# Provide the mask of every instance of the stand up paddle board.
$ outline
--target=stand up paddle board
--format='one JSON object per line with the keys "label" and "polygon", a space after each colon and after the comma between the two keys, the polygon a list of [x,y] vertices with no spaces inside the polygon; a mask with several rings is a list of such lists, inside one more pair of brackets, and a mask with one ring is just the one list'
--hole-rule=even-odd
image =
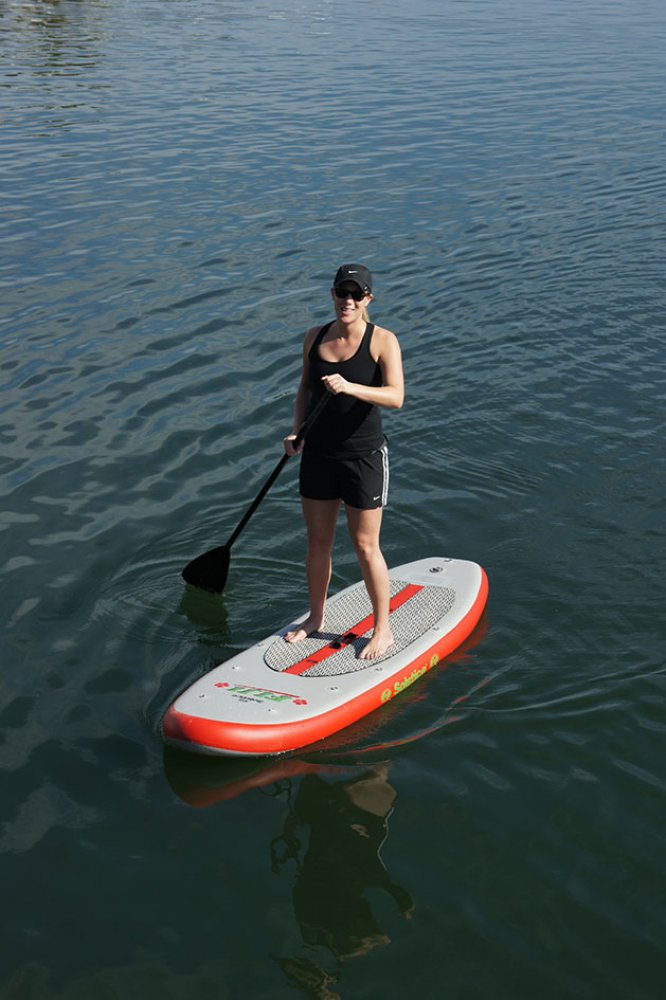
{"label": "stand up paddle board", "polygon": [[328,600],[324,628],[298,643],[286,643],[284,635],[307,617],[307,613],[274,634],[211,670],[183,692],[166,712],[163,722],[163,736],[168,743],[200,753],[234,756],[273,755],[302,748],[335,733],[397,696],[466,640],[478,622],[487,599],[488,585],[485,571],[474,562],[444,558],[428,558],[390,569],[390,620],[395,642],[382,657],[368,661],[358,656],[372,634],[373,614],[364,583],[349,586]]}

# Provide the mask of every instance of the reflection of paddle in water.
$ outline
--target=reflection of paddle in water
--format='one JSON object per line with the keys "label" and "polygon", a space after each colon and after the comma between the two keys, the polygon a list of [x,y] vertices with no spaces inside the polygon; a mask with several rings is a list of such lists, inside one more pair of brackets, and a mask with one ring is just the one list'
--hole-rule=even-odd
{"label": "reflection of paddle in water", "polygon": [[[352,779],[328,783],[315,773],[304,777],[284,825],[283,835],[272,842],[273,871],[278,872],[287,861],[294,860],[297,870],[293,891],[294,910],[304,942],[310,952],[313,946],[325,947],[339,962],[390,942],[390,938],[382,931],[364,894],[368,889],[382,889],[392,896],[404,917],[412,916],[413,901],[405,890],[392,881],[379,853],[388,833],[388,821],[397,793],[387,780],[388,764],[383,763],[371,767]],[[338,974],[327,973],[310,959],[275,957],[291,983],[320,1000],[333,1000],[337,995],[328,988],[338,980]],[[305,850],[298,834],[309,829],[309,836]]]}

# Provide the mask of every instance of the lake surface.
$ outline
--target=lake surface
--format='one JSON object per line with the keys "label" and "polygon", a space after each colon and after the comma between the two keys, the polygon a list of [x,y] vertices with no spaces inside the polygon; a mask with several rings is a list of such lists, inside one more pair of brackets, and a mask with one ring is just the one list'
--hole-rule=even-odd
{"label": "lake surface", "polygon": [[[4,901],[0,981],[2,998],[404,998],[653,998],[662,997],[666,971],[663,564],[666,193],[666,6],[659,0],[431,0],[215,2],[211,0],[7,0],[0,4],[0,436],[2,643],[0,858]],[[164,751],[159,720],[185,684],[305,610],[304,545],[294,465],[289,465],[237,542],[223,598],[185,591],[179,570],[196,554],[225,541],[278,459],[290,424],[304,330],[330,317],[328,290],[337,265],[362,260],[376,275],[372,318],[398,333],[404,353],[408,401],[386,419],[393,465],[382,547],[391,565],[437,553],[481,562],[491,581],[487,613],[468,645],[389,706],[321,746],[282,761],[235,763]],[[335,554],[334,590],[357,580],[358,568],[341,523]]]}

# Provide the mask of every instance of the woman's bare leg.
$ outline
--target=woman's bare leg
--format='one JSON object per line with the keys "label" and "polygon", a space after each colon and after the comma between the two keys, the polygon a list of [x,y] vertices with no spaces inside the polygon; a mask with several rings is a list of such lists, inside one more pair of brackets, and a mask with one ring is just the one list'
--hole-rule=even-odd
{"label": "woman's bare leg", "polygon": [[312,633],[323,628],[325,605],[332,571],[331,558],[340,500],[324,501],[302,498],[302,505],[307,531],[307,545],[306,570],[310,604],[310,612],[308,618],[296,628],[285,635],[286,642],[300,642]]}
{"label": "woman's bare leg", "polygon": [[388,570],[380,548],[379,540],[383,509],[361,510],[347,506],[346,510],[349,532],[354,545],[364,581],[371,601],[374,617],[374,627],[371,639],[360,653],[358,658],[373,659],[382,655],[394,641],[389,622],[389,609],[390,587]]}

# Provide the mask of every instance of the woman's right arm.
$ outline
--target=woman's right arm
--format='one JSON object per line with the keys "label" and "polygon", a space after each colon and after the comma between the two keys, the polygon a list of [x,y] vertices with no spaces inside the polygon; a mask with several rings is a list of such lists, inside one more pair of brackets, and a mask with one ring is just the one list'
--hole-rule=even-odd
{"label": "woman's right arm", "polygon": [[305,421],[309,408],[311,393],[311,388],[309,378],[309,366],[308,357],[310,349],[319,328],[312,328],[305,336],[303,347],[303,358],[301,378],[295,400],[292,433],[283,439],[283,444],[285,452],[288,456],[292,456],[303,451],[304,442],[302,440],[298,447],[294,449],[293,442],[299,429]]}

